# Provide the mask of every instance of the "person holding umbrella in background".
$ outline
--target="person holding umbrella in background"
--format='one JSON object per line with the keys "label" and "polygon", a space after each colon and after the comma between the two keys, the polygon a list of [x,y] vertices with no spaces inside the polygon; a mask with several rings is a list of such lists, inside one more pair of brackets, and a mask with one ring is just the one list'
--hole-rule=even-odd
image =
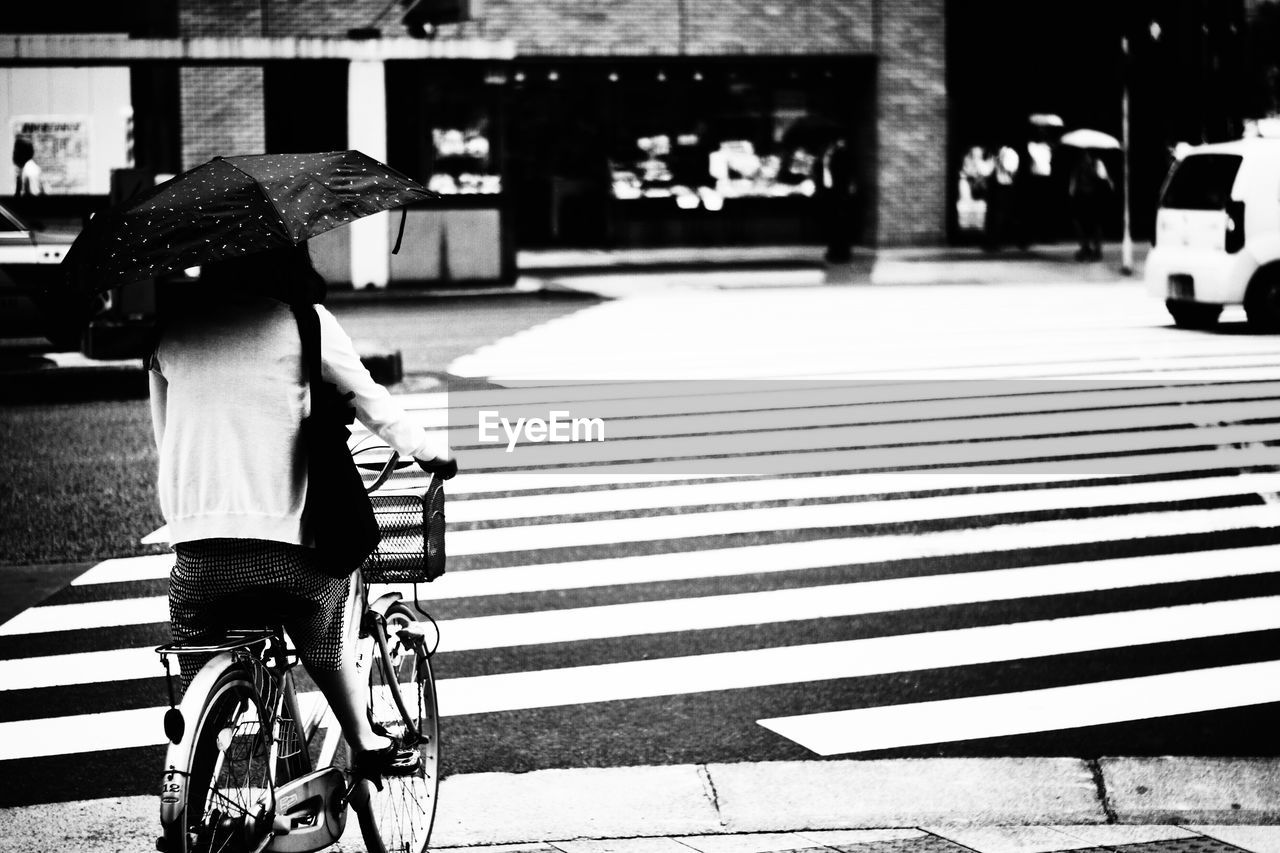
{"label": "person holding umbrella in background", "polygon": [[1102,211],[1114,187],[1104,162],[1091,151],[1085,150],[1080,153],[1077,162],[1068,179],[1068,194],[1074,227],[1080,246],[1075,256],[1078,261],[1099,260],[1102,256],[1101,243],[1102,237]]}
{"label": "person holding umbrella in background", "polygon": [[[96,291],[199,264],[199,281],[173,285],[161,313],[161,330],[150,364],[152,421],[159,454],[158,493],[176,556],[169,588],[171,630],[180,641],[230,621],[249,593],[253,607],[280,616],[307,669],[329,702],[356,756],[356,767],[370,777],[412,773],[420,755],[373,730],[363,710],[366,684],[355,668],[355,649],[343,642],[352,577],[314,546],[303,515],[308,489],[307,461],[300,444],[301,421],[311,404],[300,336],[304,313],[317,316],[322,378],[353,398],[356,417],[398,452],[447,479],[457,472],[445,435],[425,432],[368,373],[338,322],[321,304],[326,286],[311,264],[306,239],[363,216],[434,196],[426,188],[356,151],[313,155],[267,155],[214,159],[91,221],[65,257],[66,280],[38,301],[49,314],[63,307],[62,332],[83,321],[83,307]],[[194,675],[202,661],[183,658],[184,683]]]}
{"label": "person holding umbrella in background", "polygon": [[1063,145],[1080,149],[1068,178],[1067,192],[1073,223],[1080,246],[1075,256],[1078,261],[1100,260],[1102,256],[1102,218],[1108,202],[1114,190],[1114,184],[1105,163],[1096,151],[1103,149],[1120,149],[1120,142],[1107,134],[1096,131],[1082,129],[1065,134],[1060,141]]}

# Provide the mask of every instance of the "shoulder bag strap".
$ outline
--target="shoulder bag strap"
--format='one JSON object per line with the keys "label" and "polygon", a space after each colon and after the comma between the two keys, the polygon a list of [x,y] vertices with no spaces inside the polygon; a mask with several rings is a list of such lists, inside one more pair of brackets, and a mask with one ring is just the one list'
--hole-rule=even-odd
{"label": "shoulder bag strap", "polygon": [[320,333],[318,316],[312,304],[290,306],[297,324],[302,345],[302,357],[303,377],[313,388],[321,379],[321,366],[319,341]]}

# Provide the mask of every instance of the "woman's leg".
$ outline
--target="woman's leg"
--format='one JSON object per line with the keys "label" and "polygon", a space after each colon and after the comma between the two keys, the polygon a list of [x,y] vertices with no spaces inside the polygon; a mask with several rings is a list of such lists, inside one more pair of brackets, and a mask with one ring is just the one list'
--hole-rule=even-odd
{"label": "woman's leg", "polygon": [[317,670],[309,673],[327,700],[347,739],[353,750],[360,751],[382,749],[390,743],[389,739],[373,732],[366,715],[368,683],[366,675],[362,678],[352,655],[352,660],[344,660],[342,666],[336,671]]}
{"label": "woman's leg", "polygon": [[[360,669],[357,664],[358,629],[364,603],[360,598],[356,582],[346,582],[345,601],[336,603],[339,611],[332,615],[333,622],[323,628],[325,651],[307,655],[307,670],[327,700],[353,750],[359,751],[380,749],[388,745],[390,740],[372,731],[366,711],[369,674],[367,669]],[[335,656],[337,667],[332,666]]]}

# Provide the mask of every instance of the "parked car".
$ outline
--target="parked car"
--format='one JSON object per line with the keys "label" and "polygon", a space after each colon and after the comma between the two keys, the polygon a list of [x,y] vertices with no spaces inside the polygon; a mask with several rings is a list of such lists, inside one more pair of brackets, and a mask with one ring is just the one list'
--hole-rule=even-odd
{"label": "parked car", "polygon": [[41,338],[39,314],[25,292],[58,274],[58,266],[75,236],[74,232],[36,230],[10,208],[0,203],[0,338]]}
{"label": "parked car", "polygon": [[1152,251],[1146,259],[1146,281],[1149,293],[1163,299],[1177,327],[1206,328],[1215,325],[1225,305],[1243,304],[1250,325],[1266,331],[1280,331],[1280,138],[1255,137],[1241,140],[1190,147],[1173,164],[1161,192]]}

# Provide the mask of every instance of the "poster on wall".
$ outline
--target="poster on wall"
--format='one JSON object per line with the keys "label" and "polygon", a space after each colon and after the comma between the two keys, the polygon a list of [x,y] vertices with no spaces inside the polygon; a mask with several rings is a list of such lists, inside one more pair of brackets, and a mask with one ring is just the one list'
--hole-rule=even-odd
{"label": "poster on wall", "polygon": [[[11,143],[23,137],[30,141],[34,150],[33,158],[40,169],[44,190],[47,194],[88,194],[89,190],[90,117],[79,115],[20,115],[11,117]],[[5,187],[5,191],[12,192],[12,187]]]}

